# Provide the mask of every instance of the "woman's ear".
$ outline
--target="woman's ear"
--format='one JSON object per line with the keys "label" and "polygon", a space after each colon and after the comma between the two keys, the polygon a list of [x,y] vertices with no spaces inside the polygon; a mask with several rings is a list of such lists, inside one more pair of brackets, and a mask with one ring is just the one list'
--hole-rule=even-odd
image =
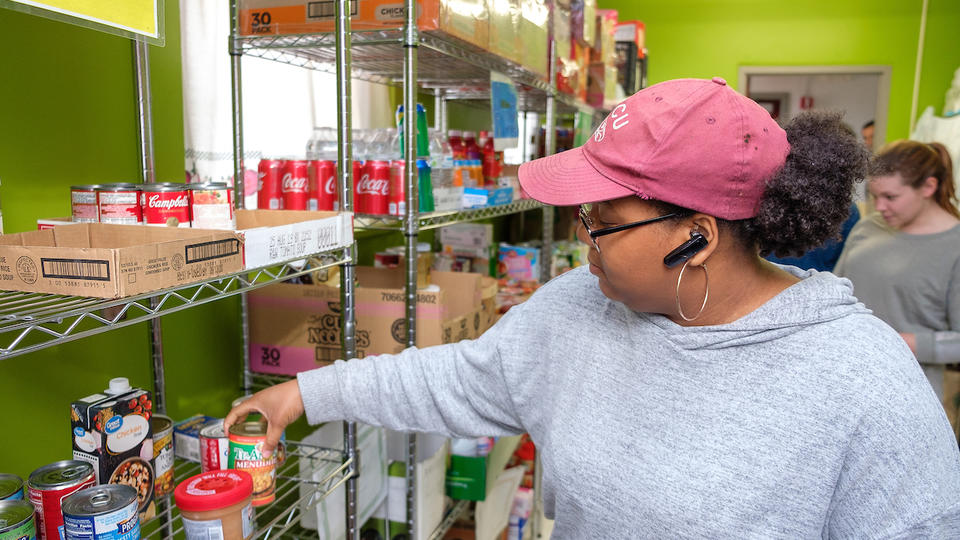
{"label": "woman's ear", "polygon": [[719,243],[719,228],[715,217],[706,214],[698,213],[692,217],[692,228],[690,233],[696,232],[703,235],[707,242],[707,245],[692,257],[690,259],[690,264],[694,266],[702,265],[715,251]]}
{"label": "woman's ear", "polygon": [[921,194],[924,198],[930,198],[934,196],[937,190],[939,183],[938,179],[932,176],[926,178],[923,183],[919,189]]}

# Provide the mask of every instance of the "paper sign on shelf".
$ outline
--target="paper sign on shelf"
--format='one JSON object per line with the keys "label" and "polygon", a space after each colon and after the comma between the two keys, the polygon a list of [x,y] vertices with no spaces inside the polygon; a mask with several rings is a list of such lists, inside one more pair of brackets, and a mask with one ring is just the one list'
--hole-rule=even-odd
{"label": "paper sign on shelf", "polygon": [[140,39],[154,45],[164,45],[163,4],[164,0],[126,0],[119,2],[112,0],[0,0],[0,7],[7,8],[134,39]]}
{"label": "paper sign on shelf", "polygon": [[496,72],[491,72],[491,105],[494,142],[495,150],[500,151],[517,146],[519,136],[518,113],[518,96],[516,87],[512,81],[506,76]]}

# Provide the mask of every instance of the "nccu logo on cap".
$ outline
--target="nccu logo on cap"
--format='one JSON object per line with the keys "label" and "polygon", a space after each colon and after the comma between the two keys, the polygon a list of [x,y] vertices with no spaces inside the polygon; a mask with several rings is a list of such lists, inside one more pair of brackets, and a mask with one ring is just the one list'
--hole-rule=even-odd
{"label": "nccu logo on cap", "polygon": [[619,103],[613,110],[601,123],[595,132],[593,138],[595,142],[599,143],[603,141],[606,135],[606,128],[608,120],[613,120],[612,125],[613,130],[616,131],[626,126],[629,122],[629,113],[626,112],[626,103]]}

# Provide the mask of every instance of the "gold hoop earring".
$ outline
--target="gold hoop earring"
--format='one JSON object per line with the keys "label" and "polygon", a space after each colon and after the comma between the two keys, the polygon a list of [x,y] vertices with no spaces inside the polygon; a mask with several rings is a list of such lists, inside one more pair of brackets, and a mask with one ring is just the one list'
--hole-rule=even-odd
{"label": "gold hoop earring", "polygon": [[709,294],[709,276],[706,265],[702,263],[701,267],[705,273],[706,283],[704,296],[702,304],[697,314],[692,317],[687,317],[683,312],[680,300],[680,286],[683,274],[689,262],[689,260],[684,263],[679,274],[676,289],[676,302],[678,313],[682,319],[688,322],[693,321],[701,315],[706,305]]}

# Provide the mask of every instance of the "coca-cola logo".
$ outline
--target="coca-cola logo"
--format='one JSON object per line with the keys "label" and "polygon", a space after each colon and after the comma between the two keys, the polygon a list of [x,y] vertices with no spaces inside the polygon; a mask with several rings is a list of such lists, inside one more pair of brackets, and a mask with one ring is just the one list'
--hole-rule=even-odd
{"label": "coca-cola logo", "polygon": [[388,195],[389,183],[387,180],[379,179],[372,179],[367,175],[363,175],[358,183],[356,191],[360,194],[381,195],[386,196]]}
{"label": "coca-cola logo", "polygon": [[330,176],[326,182],[324,188],[325,193],[332,195],[336,193],[336,176]]}
{"label": "coca-cola logo", "polygon": [[189,205],[189,200],[186,194],[170,199],[164,199],[159,195],[151,195],[148,200],[147,208],[155,208],[167,210],[183,208],[187,208]]}
{"label": "coca-cola logo", "polygon": [[295,177],[290,173],[285,173],[282,179],[282,190],[285,192],[301,192],[306,193],[308,184],[308,179],[305,177]]}

